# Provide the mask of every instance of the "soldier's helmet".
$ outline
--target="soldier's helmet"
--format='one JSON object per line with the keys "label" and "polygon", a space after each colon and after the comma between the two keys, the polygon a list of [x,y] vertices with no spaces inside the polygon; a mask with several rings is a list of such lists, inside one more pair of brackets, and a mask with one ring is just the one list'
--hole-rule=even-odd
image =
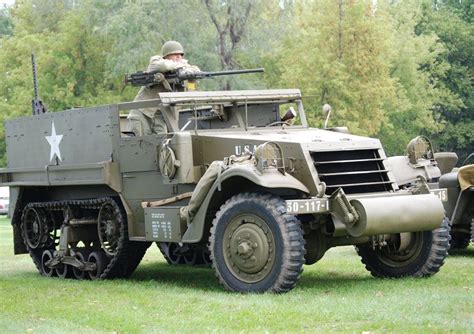
{"label": "soldier's helmet", "polygon": [[180,54],[184,55],[184,50],[182,46],[179,42],[175,41],[168,41],[164,43],[162,47],[161,52],[162,57],[166,57],[167,55],[174,54]]}

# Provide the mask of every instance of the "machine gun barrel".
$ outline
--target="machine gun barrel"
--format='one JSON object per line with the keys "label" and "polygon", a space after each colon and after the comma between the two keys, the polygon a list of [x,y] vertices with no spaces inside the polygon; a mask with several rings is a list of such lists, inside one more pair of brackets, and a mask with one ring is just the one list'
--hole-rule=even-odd
{"label": "machine gun barrel", "polygon": [[[255,73],[259,73],[264,72],[264,68],[257,68],[255,69],[231,70],[221,71],[201,72],[186,74],[185,72],[182,76],[185,80],[196,79],[211,77],[218,76],[233,75],[238,74]],[[182,75],[178,75],[179,78]]]}
{"label": "machine gun barrel", "polygon": [[[194,80],[217,76],[233,75],[240,74],[255,73],[259,73],[264,72],[264,68],[257,68],[253,69],[233,70],[220,71],[188,73],[186,72],[175,71],[166,73],[163,73],[164,78],[171,84],[182,84],[183,81],[188,80]],[[157,79],[155,75],[161,72],[157,71],[144,72],[140,71],[125,77],[125,84],[130,84],[133,86],[145,86],[157,84]]]}

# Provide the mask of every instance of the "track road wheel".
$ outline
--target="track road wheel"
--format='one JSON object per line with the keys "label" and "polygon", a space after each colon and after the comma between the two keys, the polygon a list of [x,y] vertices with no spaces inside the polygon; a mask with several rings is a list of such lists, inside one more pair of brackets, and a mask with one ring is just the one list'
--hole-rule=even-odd
{"label": "track road wheel", "polygon": [[210,258],[210,253],[208,248],[206,247],[205,249],[201,249],[199,254],[199,258],[198,260],[200,265],[207,266],[205,267],[210,267],[212,264],[212,262]]}
{"label": "track road wheel", "polygon": [[56,272],[54,268],[49,268],[46,264],[47,262],[53,258],[53,250],[48,249],[43,251],[41,258],[41,274],[44,276],[48,277],[52,277],[56,275]]}
{"label": "track road wheel", "polygon": [[186,254],[184,254],[184,258],[185,264],[190,265],[196,265],[197,263],[198,257],[197,250],[193,249],[192,249]]}
{"label": "track road wheel", "polygon": [[185,264],[185,260],[183,255],[178,253],[179,246],[177,243],[161,242],[157,243],[157,245],[160,250],[160,251],[167,262],[167,263],[172,265]]}
{"label": "track road wheel", "polygon": [[60,263],[55,269],[56,275],[60,278],[70,278],[74,277],[73,275],[73,271],[71,266],[66,264]]}
{"label": "track road wheel", "polygon": [[286,207],[284,201],[280,198],[275,196],[252,193],[243,193],[234,196],[224,203],[218,212],[212,224],[209,248],[211,255],[212,265],[221,283],[228,289],[233,291],[258,293],[265,292],[287,292],[293,288],[300,276],[304,262],[304,244],[303,233],[298,220],[294,216],[286,214]]}
{"label": "track road wheel", "polygon": [[[87,262],[89,254],[91,253],[91,250],[81,249],[76,251],[74,257],[80,261],[85,262]],[[87,272],[79,269],[79,268],[74,267],[73,266],[72,271],[74,278],[79,279],[77,280],[89,279],[89,276]]]}
{"label": "track road wheel", "polygon": [[94,251],[89,254],[88,261],[96,264],[96,269],[88,272],[90,280],[96,280],[102,277],[101,276],[108,264],[109,260],[106,255],[105,252],[101,251]]}
{"label": "track road wheel", "polygon": [[439,271],[440,267],[444,264],[444,260],[448,253],[450,236],[450,229],[448,221],[445,217],[440,227],[432,231],[428,231],[411,233],[403,233],[399,235],[398,241],[390,241],[389,244],[381,249],[377,248],[374,250],[370,244],[357,246],[356,249],[367,269],[373,276],[383,278],[387,277],[396,278],[411,276],[416,277],[427,277],[432,275]]}

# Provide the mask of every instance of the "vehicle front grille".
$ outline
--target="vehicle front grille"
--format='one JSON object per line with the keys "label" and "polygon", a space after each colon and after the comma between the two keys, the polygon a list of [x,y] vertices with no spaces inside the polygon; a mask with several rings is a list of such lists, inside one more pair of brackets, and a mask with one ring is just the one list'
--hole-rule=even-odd
{"label": "vehicle front grille", "polygon": [[318,152],[310,152],[320,180],[325,182],[327,186],[326,194],[330,194],[340,186],[346,194],[388,191],[393,190],[393,182],[389,180],[388,173],[384,166],[383,161],[377,149],[367,149],[363,150],[340,151]]}

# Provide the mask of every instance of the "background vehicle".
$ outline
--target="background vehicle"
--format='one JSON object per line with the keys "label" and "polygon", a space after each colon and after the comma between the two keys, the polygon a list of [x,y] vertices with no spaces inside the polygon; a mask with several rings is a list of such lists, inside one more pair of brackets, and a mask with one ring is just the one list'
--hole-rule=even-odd
{"label": "background vehicle", "polygon": [[7,187],[0,187],[0,214],[3,215],[7,215],[9,210],[9,188]]}
{"label": "background vehicle", "polygon": [[[210,261],[224,287],[234,291],[255,292],[284,292],[294,288],[304,265],[316,263],[329,248],[342,245],[357,245],[357,250],[368,270],[377,277],[429,276],[437,272],[442,265],[449,246],[449,231],[440,197],[445,197],[445,189],[429,190],[427,181],[437,180],[440,175],[430,147],[422,140],[416,139],[408,156],[387,158],[379,140],[349,134],[337,128],[331,130],[311,129],[307,125],[300,90],[281,90],[160,93],[159,99],[50,113],[43,112],[5,122],[8,168],[0,171],[1,184],[10,186],[15,254],[28,252],[42,275],[93,279],[127,277],[133,273],[151,242],[158,242],[166,258],[175,263],[205,263]],[[131,108],[156,107],[160,109],[169,129],[169,134],[137,137],[120,128],[120,113]],[[290,125],[287,120],[296,115],[298,125]]]}
{"label": "background vehicle", "polygon": [[474,157],[474,153],[468,156],[460,168],[455,168],[457,161],[457,155],[453,152],[442,152],[436,154],[436,158],[442,168],[443,175],[440,177],[439,186],[443,188],[447,188],[449,200],[445,204],[446,214],[450,221],[451,225],[451,248],[456,249],[462,249],[467,248],[471,240],[474,240],[474,164],[472,164]]}

